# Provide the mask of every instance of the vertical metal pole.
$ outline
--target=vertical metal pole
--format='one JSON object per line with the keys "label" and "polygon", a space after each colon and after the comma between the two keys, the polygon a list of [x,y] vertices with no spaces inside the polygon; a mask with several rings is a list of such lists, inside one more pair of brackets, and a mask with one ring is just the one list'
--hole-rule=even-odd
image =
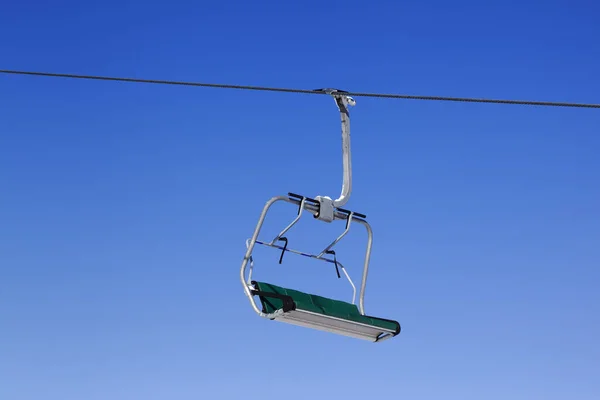
{"label": "vertical metal pole", "polygon": [[350,120],[348,108],[349,103],[354,106],[355,102],[351,97],[343,95],[337,94],[334,91],[333,95],[340,112],[342,129],[342,147],[343,169],[343,181],[341,193],[337,199],[333,201],[333,205],[338,208],[343,206],[349,199],[352,188],[352,174],[351,153]]}

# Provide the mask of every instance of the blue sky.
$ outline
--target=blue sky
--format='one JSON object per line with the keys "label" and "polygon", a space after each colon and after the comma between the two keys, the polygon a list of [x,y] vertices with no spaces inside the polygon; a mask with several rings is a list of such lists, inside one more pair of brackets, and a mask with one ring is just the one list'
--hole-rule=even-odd
{"label": "blue sky", "polygon": [[[376,235],[365,301],[367,313],[398,320],[404,329],[399,337],[378,345],[264,320],[253,314],[237,277],[245,248],[264,203],[275,194],[338,195],[341,182],[339,117],[332,99],[315,96],[0,75],[0,398],[13,400],[261,398],[356,398],[388,396],[412,399],[597,399],[599,395],[600,273],[599,111],[589,110],[358,98],[352,113],[354,191],[347,207],[366,213]],[[351,91],[590,102],[599,103],[598,5],[591,1],[433,1],[175,2],[110,1],[101,2],[4,2],[0,14],[0,68],[304,88],[335,87]],[[349,289],[330,266],[287,255],[283,265],[277,265],[278,253],[257,249],[255,278],[348,301]],[[289,240],[315,251],[342,227],[307,222]],[[355,228],[337,252],[353,277],[359,280],[365,234]],[[267,234],[286,225],[294,210],[281,208],[268,223]]]}

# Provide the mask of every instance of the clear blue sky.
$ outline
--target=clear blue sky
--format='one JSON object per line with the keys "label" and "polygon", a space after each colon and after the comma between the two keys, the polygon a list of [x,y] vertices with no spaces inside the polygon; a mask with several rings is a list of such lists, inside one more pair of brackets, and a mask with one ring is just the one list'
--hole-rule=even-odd
{"label": "clear blue sky", "polygon": [[[376,234],[365,302],[367,313],[398,320],[404,328],[400,336],[379,345],[264,320],[253,314],[237,276],[248,238],[268,197],[289,192],[337,196],[341,182],[339,117],[332,99],[317,96],[12,76],[0,75],[0,399],[12,400],[307,399],[403,398],[408,400],[600,398],[600,270],[600,111],[358,98],[352,113],[354,192],[348,207],[367,214]],[[599,6],[594,1],[430,1],[177,2],[110,1],[96,2],[3,1],[0,13],[0,68],[306,88],[337,87],[347,90],[433,95],[600,102]],[[328,264],[306,262],[288,254],[283,265],[277,265],[278,252],[257,252],[255,277],[348,301],[349,289]],[[319,249],[339,228],[316,223],[302,226],[289,240],[309,251]],[[338,254],[356,280],[360,276],[364,234],[354,228]],[[269,223],[270,232],[285,225],[295,210],[282,208]]]}

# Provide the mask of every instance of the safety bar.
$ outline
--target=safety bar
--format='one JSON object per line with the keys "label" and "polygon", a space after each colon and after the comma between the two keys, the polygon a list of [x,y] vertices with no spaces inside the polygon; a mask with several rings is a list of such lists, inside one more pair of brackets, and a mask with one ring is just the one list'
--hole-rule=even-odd
{"label": "safety bar", "polygon": [[331,259],[329,258],[319,257],[316,255],[309,253],[303,252],[278,245],[257,240],[255,243],[269,247],[275,248],[280,250],[285,251],[310,258],[314,258],[317,259],[331,263],[336,263],[336,260]]}
{"label": "safety bar", "polygon": [[[328,258],[322,257],[312,254],[292,249],[282,246],[257,240],[255,243],[258,244],[279,249],[283,251],[283,252],[287,251],[292,253],[319,260],[334,264],[342,269],[343,272],[353,289],[352,304],[356,303],[355,302],[356,296],[356,286],[347,272],[343,264],[336,260]],[[246,282],[251,282],[251,278],[253,267],[253,260],[251,255],[250,258],[250,267],[248,277]],[[247,243],[251,240],[248,238]]]}

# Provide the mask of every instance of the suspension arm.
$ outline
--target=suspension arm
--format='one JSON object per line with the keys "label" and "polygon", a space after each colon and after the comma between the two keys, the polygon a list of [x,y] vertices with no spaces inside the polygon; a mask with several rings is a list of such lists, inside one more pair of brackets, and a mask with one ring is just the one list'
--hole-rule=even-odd
{"label": "suspension arm", "polygon": [[350,120],[348,106],[355,106],[355,100],[351,97],[346,95],[346,92],[335,89],[320,89],[317,91],[323,91],[333,96],[340,113],[342,129],[342,151],[343,173],[342,189],[338,198],[334,200],[327,196],[317,196],[316,199],[319,203],[319,211],[316,217],[322,221],[331,222],[334,220],[335,209],[344,206],[349,199],[352,188],[352,174],[351,151],[350,128]]}
{"label": "suspension arm", "polygon": [[352,188],[352,175],[351,152],[350,129],[350,119],[347,104],[354,104],[354,100],[344,95],[333,95],[340,112],[342,129],[342,147],[343,169],[343,182],[340,196],[335,200],[333,202],[334,207],[338,208],[344,206],[349,199]]}

